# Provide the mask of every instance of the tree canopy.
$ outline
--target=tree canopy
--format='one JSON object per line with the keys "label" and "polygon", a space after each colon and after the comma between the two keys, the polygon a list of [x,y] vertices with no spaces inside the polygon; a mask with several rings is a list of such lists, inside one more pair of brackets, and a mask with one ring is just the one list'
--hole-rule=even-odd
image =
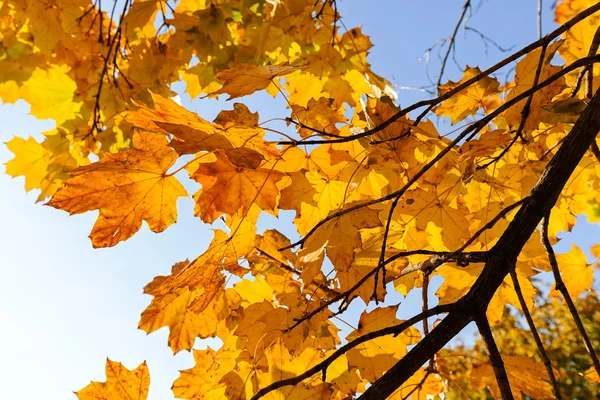
{"label": "tree canopy", "polygon": [[[580,311],[589,309],[595,265],[589,264],[581,248],[574,245],[567,254],[553,253],[559,234],[570,231],[581,213],[598,222],[600,198],[600,96],[599,87],[600,4],[591,0],[564,0],[555,7],[557,29],[491,66],[465,67],[461,80],[442,83],[443,69],[451,54],[456,34],[473,4],[465,0],[456,28],[447,41],[439,79],[430,99],[399,107],[392,83],[372,71],[367,56],[373,44],[360,28],[343,26],[336,0],[0,0],[0,98],[4,104],[24,99],[37,119],[53,118],[57,128],[43,133],[44,141],[15,137],[6,144],[15,157],[5,165],[8,175],[25,177],[25,190],[39,190],[39,201],[72,214],[99,211],[89,237],[94,248],[113,247],[137,234],[144,220],[151,231],[159,234],[178,220],[177,200],[191,195],[195,203],[194,215],[215,230],[210,246],[196,258],[174,264],[170,274],[156,277],[143,288],[153,299],[139,319],[139,328],[149,333],[168,326],[171,351],[192,351],[196,366],[180,372],[172,387],[175,397],[185,399],[419,399],[487,393],[494,397],[571,398],[579,386],[599,382],[600,363],[594,349],[597,324],[581,318]],[[151,372],[144,361],[132,371],[115,361],[106,360],[106,382],[94,382],[75,393],[81,399],[147,399]],[[235,100],[211,121],[179,105],[171,85],[182,80],[188,96]],[[277,121],[262,119],[243,98],[260,91],[285,98],[288,112]],[[399,304],[390,301],[391,293],[420,293],[423,307],[407,320],[398,319]],[[471,321],[476,323],[481,339],[476,343],[448,346]],[[296,214],[291,227],[264,226],[258,221],[267,214],[277,218],[284,210]],[[349,307],[358,302],[364,310],[348,335],[339,334]],[[557,350],[556,341],[568,318],[574,344]],[[216,338],[223,342],[219,348],[193,349],[196,338]],[[555,285],[544,289],[538,276],[550,272]],[[453,126],[444,133],[438,121],[448,119]],[[539,302],[546,295],[556,299],[550,307]],[[434,293],[429,286],[433,278],[443,281]],[[571,362],[564,362],[566,351],[577,351]],[[280,232],[291,228],[300,236],[292,238]],[[575,385],[564,385],[568,376],[577,376]],[[600,258],[600,244],[591,251]]]}

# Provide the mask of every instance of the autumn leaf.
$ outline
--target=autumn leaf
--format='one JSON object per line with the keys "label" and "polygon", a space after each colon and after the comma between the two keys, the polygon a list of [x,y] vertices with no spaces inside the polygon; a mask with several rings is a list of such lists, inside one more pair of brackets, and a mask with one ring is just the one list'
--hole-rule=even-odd
{"label": "autumn leaf", "polygon": [[416,373],[399,388],[390,398],[393,400],[401,400],[406,399],[409,394],[411,399],[420,400],[428,400],[437,396],[445,392],[445,383],[443,379],[439,374],[429,372],[424,369],[419,369]]}
{"label": "autumn leaf", "polygon": [[107,359],[106,364],[106,382],[92,382],[86,387],[76,392],[75,393],[80,400],[107,399],[105,400],[145,400],[148,395],[148,391],[150,383],[150,375],[145,361],[133,370],[128,370],[119,362],[115,362]]}
{"label": "autumn leaf", "polygon": [[292,73],[304,69],[305,67],[292,66],[284,63],[285,64],[258,66],[240,64],[230,69],[221,71],[217,73],[217,78],[225,82],[223,86],[218,90],[210,94],[215,95],[226,93],[230,95],[227,100],[248,95],[260,90],[266,89],[272,83],[274,78]]}
{"label": "autumn leaf", "polygon": [[170,275],[157,277],[144,288],[144,292],[154,297],[151,303],[142,313],[138,327],[148,333],[155,331],[164,326],[169,327],[169,345],[174,353],[191,349],[197,336],[208,337],[214,335],[218,329],[218,322],[227,312],[227,299],[224,293],[225,277],[223,272],[227,270],[238,272],[238,259],[250,252],[256,232],[252,224],[242,220],[235,230],[235,234],[231,237],[221,230],[216,230],[214,238],[206,252],[191,262],[181,262],[174,265]]}
{"label": "autumn leaf", "polygon": [[[556,257],[563,281],[571,297],[576,298],[584,291],[590,289],[593,281],[593,272],[592,268],[587,262],[586,256],[580,248],[573,244],[570,251],[565,254],[558,254]],[[554,289],[551,293],[552,296],[559,295]]]}
{"label": "autumn leaf", "polygon": [[233,351],[214,351],[209,347],[205,350],[193,350],[195,364],[192,368],[180,371],[180,375],[173,385],[172,389],[175,396],[179,398],[192,399],[213,399],[215,400],[224,398],[227,387],[224,383],[220,383],[220,380],[228,373],[232,372],[236,366],[236,359],[240,352]]}
{"label": "autumn leaf", "polygon": [[[435,110],[436,114],[443,116],[447,116],[451,118],[451,123],[454,124],[461,121],[467,117],[473,115],[481,108],[485,107],[486,103],[491,96],[499,92],[499,83],[495,78],[491,78],[486,76],[479,80],[475,83],[446,100],[439,106]],[[478,76],[481,72],[479,68],[475,67],[474,68],[467,66],[465,70],[463,78],[457,82],[450,82],[439,87],[441,96],[472,78]]]}
{"label": "autumn leaf", "polygon": [[134,136],[134,148],[114,155],[108,154],[101,160],[91,165],[79,168],[71,172],[72,178],[66,182],[64,187],[57,192],[47,204],[55,208],[64,210],[73,215],[99,209],[100,213],[90,235],[93,247],[109,247],[129,238],[140,229],[142,221],[146,221],[153,232],[161,232],[177,220],[176,199],[187,196],[187,192],[175,177],[169,176],[167,172],[177,159],[176,153],[167,147],[165,138],[160,135],[139,131]]}
{"label": "autumn leaf", "polygon": [[15,154],[21,155],[6,163],[6,173],[14,177],[23,175],[25,178],[25,190],[28,191],[41,186],[42,180],[46,177],[49,161],[48,151],[31,136],[26,140],[15,136],[12,140],[6,143],[7,147]]}
{"label": "autumn leaf", "polygon": [[274,210],[277,205],[277,201],[280,191],[276,184],[283,176],[282,172],[260,168],[250,168],[253,166],[235,166],[224,154],[216,152],[217,159],[213,163],[201,163],[191,177],[203,185],[203,189],[193,196],[198,204],[199,216],[206,222],[212,222],[222,214],[234,215],[239,212],[243,214],[247,212],[252,204],[255,204],[264,210]]}
{"label": "autumn leaf", "polygon": [[[530,358],[519,356],[502,356],[511,389],[515,395],[522,393],[532,398],[553,398],[552,388],[548,382],[548,375],[545,368],[542,363],[537,363]],[[492,371],[492,366],[489,362],[478,366],[474,369],[471,375],[471,383],[475,389],[480,389],[485,387],[489,388],[495,398],[500,398],[500,391],[498,387]]]}
{"label": "autumn leaf", "polygon": [[31,114],[41,119],[48,118],[54,118],[58,126],[67,120],[74,118],[81,107],[83,103],[74,101],[77,85],[69,76],[67,67],[54,65],[47,69],[36,69],[22,87],[22,96],[28,103],[32,104]]}
{"label": "autumn leaf", "polygon": [[[414,344],[420,339],[420,334],[416,329],[412,328],[398,335],[388,335],[379,337],[357,346],[347,352],[348,361],[350,366],[357,367],[360,371],[362,376],[370,382],[376,381],[383,373],[398,361],[402,357],[408,352],[407,346]],[[353,331],[346,339],[350,341],[363,335],[400,322],[396,317],[397,307],[393,306],[383,308],[379,308],[370,312],[364,311],[361,316],[359,322],[358,329]]]}
{"label": "autumn leaf", "polygon": [[[174,353],[193,349],[198,339],[219,338],[211,348],[193,350],[195,365],[182,371],[172,388],[176,397],[192,399],[251,399],[260,392],[264,399],[342,399],[360,396],[425,399],[437,397],[460,400],[500,394],[482,339],[468,340],[464,332],[442,350],[430,343],[473,321],[483,309],[503,357],[514,394],[534,398],[552,397],[549,380],[522,316],[526,305],[547,345],[563,397],[595,397],[594,375],[570,313],[536,275],[551,269],[539,219],[550,211],[547,240],[553,245],[586,214],[594,224],[600,214],[600,166],[593,136],[597,135],[599,66],[583,58],[596,53],[599,6],[592,0],[563,0],[556,6],[556,21],[577,20],[483,68],[466,66],[458,82],[448,81],[416,103],[400,102],[392,84],[374,72],[371,39],[359,28],[343,25],[338,2],[330,0],[204,1],[127,1],[111,11],[90,0],[0,1],[0,96],[5,103],[26,100],[34,117],[53,120],[57,127],[42,133],[43,140],[14,138],[6,144],[15,157],[5,165],[8,175],[25,177],[25,190],[40,190],[39,200],[54,195],[48,204],[73,214],[99,210],[90,236],[94,247],[111,247],[135,234],[145,220],[151,231],[161,232],[177,220],[177,200],[187,192],[174,175],[188,173],[194,188],[193,213],[215,234],[208,248],[151,280],[143,289],[149,303],[140,316],[138,327],[148,333],[168,328],[167,344]],[[557,256],[560,272],[593,343],[597,297],[593,285],[593,269],[578,246]],[[82,398],[146,398],[149,384],[145,364],[130,372],[109,360],[106,383],[94,383],[77,394]],[[275,99],[223,108],[221,93],[235,99],[264,90]],[[451,36],[438,80],[447,78],[450,56],[461,50],[461,41]],[[373,337],[374,332],[400,325],[406,313],[417,321],[402,333]],[[421,321],[418,313],[439,304],[445,312]],[[430,293],[428,304],[412,307],[412,299]],[[201,247],[202,230],[184,233]],[[509,273],[514,266],[520,284],[519,297]],[[466,25],[469,3],[456,26]],[[536,81],[544,85],[526,97]],[[449,117],[452,129],[435,117]],[[431,360],[430,366],[410,361]]]}

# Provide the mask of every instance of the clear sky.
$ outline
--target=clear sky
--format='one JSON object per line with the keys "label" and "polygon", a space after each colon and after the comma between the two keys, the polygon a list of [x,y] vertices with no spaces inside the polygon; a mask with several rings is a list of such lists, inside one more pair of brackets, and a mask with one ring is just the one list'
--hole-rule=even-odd
{"label": "clear sky", "polygon": [[[147,359],[151,374],[150,399],[172,399],[171,384],[178,375],[177,370],[193,367],[192,355],[184,350],[175,357],[167,346],[168,329],[164,328],[148,336],[136,328],[140,314],[151,299],[142,294],[142,287],[155,276],[168,273],[173,263],[200,255],[212,237],[211,231],[194,216],[192,199],[178,201],[179,222],[157,236],[144,227],[133,238],[111,249],[93,250],[87,237],[96,217],[96,213],[68,217],[66,213],[34,203],[37,193],[25,194],[23,178],[14,179],[0,174],[0,353],[0,399],[37,399],[58,400],[76,398],[71,392],[87,385],[90,380],[105,381],[104,366],[106,357],[123,362],[130,370]],[[463,6],[464,0],[342,0],[339,4],[344,23],[349,29],[360,24],[375,45],[369,59],[375,71],[399,86],[417,87],[428,84],[422,57],[425,50],[452,31]],[[467,24],[487,35],[502,46],[517,49],[537,39],[536,16],[536,0],[474,0],[475,12]],[[28,115],[28,105],[21,101],[14,105],[0,105],[0,141],[5,142],[16,136],[35,136],[54,125],[48,121],[39,121]],[[491,46],[487,50],[475,33],[460,33],[455,59],[462,68],[465,64],[486,67],[507,56]],[[288,115],[281,100],[259,95],[241,99],[261,115],[261,120]],[[182,93],[183,104],[211,120],[223,105],[206,100],[191,101]],[[572,235],[586,253],[593,237],[600,237],[600,228],[583,224]],[[406,105],[427,95],[416,90],[399,90],[401,105]],[[543,28],[546,33],[555,27],[546,0]],[[414,313],[415,301],[406,300],[401,308],[403,316]],[[431,54],[430,72],[435,77],[438,72],[437,51]],[[0,163],[4,164],[13,156],[4,146],[0,146]],[[462,76],[451,62],[446,77],[456,80]],[[562,242],[557,249],[565,251],[571,245]],[[196,341],[196,347],[200,348],[206,344]]]}

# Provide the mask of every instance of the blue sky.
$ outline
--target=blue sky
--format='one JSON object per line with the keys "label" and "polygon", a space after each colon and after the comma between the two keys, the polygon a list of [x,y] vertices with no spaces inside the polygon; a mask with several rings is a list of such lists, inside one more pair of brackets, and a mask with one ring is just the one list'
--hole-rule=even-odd
{"label": "blue sky", "polygon": [[[187,258],[192,259],[202,253],[213,235],[208,228],[193,216],[192,199],[179,200],[179,222],[159,235],[153,234],[145,227],[131,239],[111,249],[93,250],[87,237],[96,217],[96,213],[68,217],[66,213],[34,203],[37,193],[24,194],[24,181],[0,174],[0,305],[0,317],[3,322],[0,332],[1,376],[0,399],[57,399],[76,398],[70,393],[87,385],[90,380],[105,381],[104,364],[107,356],[133,368],[146,359],[152,375],[150,399],[173,399],[170,387],[179,370],[194,366],[191,354],[184,351],[174,356],[166,344],[168,333],[166,328],[148,336],[137,328],[139,316],[150,300],[141,290],[154,276],[168,273],[172,264]],[[369,58],[374,70],[400,86],[418,87],[429,84],[422,59],[425,50],[452,31],[463,5],[463,0],[408,1],[404,0],[342,0],[339,5],[344,24],[349,28],[360,25],[375,45]],[[537,38],[536,17],[536,0],[488,0],[474,3],[475,12],[468,24],[489,36],[502,46],[519,48]],[[0,105],[0,141],[5,142],[16,136],[37,136],[54,125],[48,121],[39,121],[28,115],[28,106],[21,101],[14,105]],[[507,56],[490,46],[487,57],[482,41],[472,32],[465,39],[462,30],[457,45],[457,62],[462,66],[488,66]],[[259,95],[241,99],[261,115],[261,120],[288,115],[281,100]],[[224,105],[208,100],[190,101],[186,95],[182,95],[183,104],[211,120]],[[572,236],[586,252],[593,237],[600,237],[600,228],[583,225]],[[399,90],[400,105],[406,105],[425,96],[421,91]],[[402,304],[402,317],[412,313],[419,305],[412,299]],[[545,6],[544,33],[554,28],[551,11]],[[440,68],[435,50],[431,55],[430,70],[434,77]],[[445,77],[456,80],[462,76],[451,63]],[[0,146],[0,163],[4,163],[13,157],[4,146]],[[562,242],[558,249],[565,251],[571,245]],[[205,345],[197,340],[197,348]]]}

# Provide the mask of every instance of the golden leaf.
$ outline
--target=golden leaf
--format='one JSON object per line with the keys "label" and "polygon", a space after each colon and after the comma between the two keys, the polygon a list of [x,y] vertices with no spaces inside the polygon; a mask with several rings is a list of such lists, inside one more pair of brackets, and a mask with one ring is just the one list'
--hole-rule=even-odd
{"label": "golden leaf", "polygon": [[[537,363],[528,357],[518,356],[502,356],[503,360],[513,394],[518,394],[522,393],[532,398],[546,399],[553,398],[553,394],[551,386],[547,380],[549,379],[546,369],[542,363]],[[495,398],[501,398],[500,393],[491,363],[485,363],[473,369],[470,379],[473,388],[478,389],[489,388]]]}
{"label": "golden leaf", "polygon": [[114,400],[144,400],[147,398],[150,381],[149,371],[145,361],[133,370],[128,370],[119,362],[115,362],[107,359],[106,364],[106,382],[92,382],[86,387],[76,392],[75,393],[80,400],[93,400],[97,399]]}
{"label": "golden leaf", "polygon": [[140,228],[143,220],[147,222],[150,229],[156,233],[164,231],[168,226],[175,222],[177,217],[176,200],[188,194],[176,178],[167,174],[168,169],[175,163],[177,156],[166,144],[166,139],[161,135],[141,131],[134,134],[134,148],[112,155],[107,153],[102,160],[88,166],[81,167],[71,172],[72,177],[52,198],[47,205],[75,214],[83,213],[92,210],[101,210],[90,235],[93,247],[110,247],[133,236]]}
{"label": "golden leaf", "polygon": [[272,210],[276,208],[279,195],[279,189],[275,184],[285,175],[278,171],[263,169],[256,169],[235,165],[223,154],[217,151],[217,161],[210,163],[201,163],[191,177],[203,185],[203,189],[193,196],[198,204],[199,216],[206,222],[212,222],[222,214],[233,215],[239,212],[245,214],[254,203],[264,210]]}
{"label": "golden leaf", "polygon": [[306,67],[298,67],[283,63],[284,64],[273,65],[257,66],[245,64],[239,64],[230,69],[221,71],[217,73],[217,78],[224,81],[223,86],[215,92],[210,95],[216,95],[225,93],[230,95],[227,100],[251,94],[259,90],[265,89],[271,84],[273,79],[279,76],[283,76],[303,69]]}
{"label": "golden leaf", "polygon": [[31,114],[40,119],[51,118],[59,125],[68,120],[75,118],[76,114],[82,108],[82,102],[74,102],[77,86],[67,73],[70,69],[65,66],[59,66],[53,65],[46,70],[37,68],[26,82],[21,89],[21,95],[31,106]]}
{"label": "golden leaf", "polygon": [[[486,76],[446,100],[434,110],[436,114],[443,116],[447,116],[451,118],[451,123],[454,124],[461,121],[467,117],[473,115],[481,108],[485,107],[485,101],[491,96],[499,92],[499,83],[496,79]],[[441,96],[442,95],[481,73],[480,69],[476,67],[474,68],[467,66],[465,70],[463,78],[457,82],[450,82],[439,87]]]}
{"label": "golden leaf", "polygon": [[[593,281],[593,269],[587,262],[586,256],[580,248],[573,244],[570,251],[565,254],[558,254],[556,257],[563,281],[571,297],[575,299],[583,292],[590,289]],[[551,293],[552,296],[558,296],[557,292],[553,290]]]}

